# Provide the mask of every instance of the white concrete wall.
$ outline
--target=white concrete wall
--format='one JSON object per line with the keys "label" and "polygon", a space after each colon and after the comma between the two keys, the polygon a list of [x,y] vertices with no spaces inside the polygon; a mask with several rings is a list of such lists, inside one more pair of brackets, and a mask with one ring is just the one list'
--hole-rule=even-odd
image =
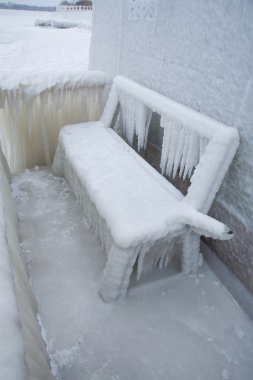
{"label": "white concrete wall", "polygon": [[211,243],[218,253],[233,270],[247,285],[253,292],[253,262],[252,249],[253,237],[252,233],[253,221],[253,80],[253,0],[117,0],[96,0],[94,6],[92,41],[90,55],[90,69],[107,71],[115,75],[121,73],[178,101],[229,125],[239,128],[241,139],[239,151],[219,194],[212,213],[234,228],[236,237],[231,243]]}

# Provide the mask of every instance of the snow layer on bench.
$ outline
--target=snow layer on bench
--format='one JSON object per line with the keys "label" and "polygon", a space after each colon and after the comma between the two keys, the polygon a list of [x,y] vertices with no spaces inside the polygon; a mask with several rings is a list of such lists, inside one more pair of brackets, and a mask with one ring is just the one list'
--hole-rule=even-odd
{"label": "snow layer on bench", "polygon": [[185,207],[179,201],[184,196],[170,184],[165,183],[162,178],[156,176],[156,172],[138,156],[134,153],[132,149],[110,129],[105,128],[99,123],[90,123],[65,127],[60,135],[60,141],[64,148],[65,158],[74,170],[101,216],[106,220],[114,241],[121,247],[129,247],[147,241],[153,241],[166,236],[169,231],[177,231],[183,228],[178,216],[181,209]]}
{"label": "snow layer on bench", "polygon": [[105,256],[96,240],[83,223],[83,215],[65,181],[61,178],[52,177],[45,169],[26,172],[14,177],[13,188],[19,212],[23,248],[31,271],[31,282],[39,304],[39,311],[51,352],[58,364],[58,375],[61,380],[194,380],[220,380],[229,379],[251,380],[253,371],[253,330],[252,323],[234,301],[214,274],[205,264],[198,276],[187,277],[179,273],[155,282],[131,288],[127,298],[116,304],[106,304],[102,302],[97,293],[105,260]]}
{"label": "snow layer on bench", "polygon": [[[198,230],[214,230],[205,236],[213,236],[223,239],[222,234],[228,232],[223,224],[214,221],[203,215],[198,214],[185,202],[181,202],[183,195],[160,175],[128,146],[113,130],[104,127],[102,123],[96,122],[69,126],[65,127],[60,135],[60,149],[63,149],[63,157],[57,154],[55,162],[62,159],[68,161],[65,170],[69,171],[69,165],[87,192],[90,199],[101,216],[106,222],[114,241],[119,247],[127,248],[146,243],[151,243],[165,237],[169,234],[176,235],[181,233],[186,224],[192,226]],[[72,173],[64,173],[71,178]]]}

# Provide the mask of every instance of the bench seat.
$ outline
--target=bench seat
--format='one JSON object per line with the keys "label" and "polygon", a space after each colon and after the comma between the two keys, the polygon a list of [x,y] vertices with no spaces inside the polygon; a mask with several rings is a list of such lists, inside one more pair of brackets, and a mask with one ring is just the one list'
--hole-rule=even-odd
{"label": "bench seat", "polygon": [[105,128],[100,122],[82,124],[64,127],[60,135],[60,140],[65,158],[69,162],[85,188],[91,201],[95,204],[102,218],[106,221],[114,242],[120,247],[127,248],[135,246],[144,242],[152,242],[164,237],[169,233],[181,232],[183,227],[180,218],[187,213],[187,205],[182,203],[183,194],[161,176],[148,164],[126,143],[111,129]]}

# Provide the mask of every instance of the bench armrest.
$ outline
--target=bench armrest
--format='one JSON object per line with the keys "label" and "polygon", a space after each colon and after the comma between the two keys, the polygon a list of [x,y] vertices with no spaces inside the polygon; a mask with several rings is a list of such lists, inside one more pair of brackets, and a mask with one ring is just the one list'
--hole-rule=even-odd
{"label": "bench armrest", "polygon": [[229,227],[213,218],[198,211],[191,209],[183,218],[186,225],[190,226],[193,231],[200,235],[203,235],[207,237],[211,237],[215,239],[224,240],[230,240],[233,236],[233,231]]}

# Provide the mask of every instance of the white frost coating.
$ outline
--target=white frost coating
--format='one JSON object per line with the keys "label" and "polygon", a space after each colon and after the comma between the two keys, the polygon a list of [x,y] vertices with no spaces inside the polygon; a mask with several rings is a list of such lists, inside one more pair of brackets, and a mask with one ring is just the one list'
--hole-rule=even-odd
{"label": "white frost coating", "polygon": [[13,75],[0,74],[0,121],[1,125],[0,136],[3,150],[12,171],[20,171],[35,165],[51,164],[55,149],[60,128],[67,123],[74,122],[97,120],[101,114],[103,91],[104,87],[110,84],[109,76],[101,72],[79,72],[66,74],[46,73],[19,75]]}
{"label": "white frost coating", "polygon": [[7,163],[0,149],[0,335],[1,339],[0,352],[0,378],[8,380],[53,380],[48,363],[48,357],[38,324],[36,319],[37,305],[31,290],[28,277],[25,266],[22,259],[17,229],[17,218],[13,203],[9,186],[9,179],[10,175]]}

